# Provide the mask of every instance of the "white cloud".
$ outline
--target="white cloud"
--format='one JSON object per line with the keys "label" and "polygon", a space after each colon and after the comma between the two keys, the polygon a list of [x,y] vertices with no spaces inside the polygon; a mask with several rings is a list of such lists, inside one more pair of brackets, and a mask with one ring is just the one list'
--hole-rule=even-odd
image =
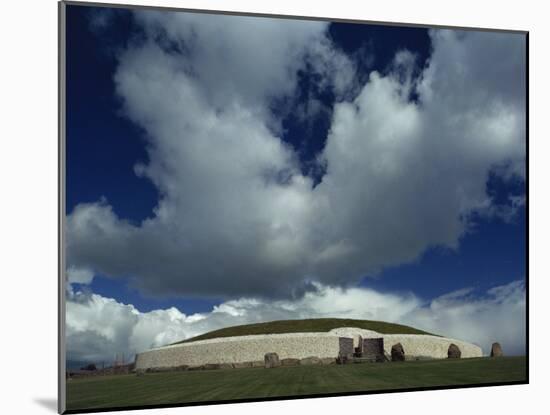
{"label": "white cloud", "polygon": [[254,298],[243,298],[226,302],[216,306],[209,312],[187,315],[173,308],[142,313],[134,307],[95,294],[77,293],[69,297],[67,304],[67,343],[69,360],[83,360],[111,363],[115,353],[129,356],[152,347],[160,346],[227,326],[284,319],[318,318],[327,317],[381,320],[406,324],[432,332],[476,343],[488,354],[492,342],[499,341],[507,354],[525,354],[525,289],[522,281],[516,281],[509,284],[493,288],[480,298],[467,296],[471,290],[461,290],[435,299],[427,304],[412,294],[400,294],[382,293],[366,288],[341,289],[315,284],[315,289],[296,301],[282,300],[271,301]]}
{"label": "white cloud", "polygon": [[77,268],[73,266],[69,266],[67,270],[67,280],[69,284],[75,283],[84,284],[90,284],[94,277],[93,271],[87,268]]}
{"label": "white cloud", "polygon": [[322,37],[317,39],[308,46],[306,59],[311,66],[312,73],[320,77],[318,83],[320,88],[324,88],[331,87],[337,98],[341,99],[347,96],[355,87],[354,83],[357,79],[356,66],[352,59],[335,47],[331,40],[326,37]]}
{"label": "white cloud", "polygon": [[[270,119],[268,101],[273,98],[291,95],[295,89],[298,70],[303,68],[307,52],[326,40],[324,34],[329,23],[323,22],[215,15],[204,15],[192,13],[172,13],[145,11],[135,14],[137,21],[141,23],[155,45],[162,49],[161,54],[171,57],[176,67],[169,68],[171,73],[161,73],[157,93],[165,89],[166,75],[176,74],[175,82],[192,82],[200,91],[201,97],[212,111],[224,112],[227,107],[243,106],[258,116]],[[162,67],[162,61],[145,63],[144,73],[147,84],[151,83],[152,67]],[[137,68],[122,67],[119,71],[118,87],[125,89],[124,76]],[[180,116],[185,113],[190,101],[182,101],[185,105],[175,109]],[[134,98],[122,90],[122,96],[132,103]],[[325,60],[322,56],[317,59],[318,65],[324,64]],[[143,52],[139,47],[133,50],[139,54]],[[193,114],[188,114],[185,118],[190,119]],[[129,58],[124,55],[122,62]]]}
{"label": "white cloud", "polygon": [[393,68],[386,76],[373,72],[354,100],[336,103],[326,147],[318,159],[327,165],[327,173],[314,189],[312,178],[302,175],[296,153],[280,139],[280,123],[270,110],[274,98],[291,97],[296,87],[296,73],[308,60],[329,86],[342,93],[356,81],[352,62],[333,48],[325,33],[326,23],[146,12],[137,15],[147,34],[145,42],[132,44],[120,55],[115,84],[129,118],[147,132],[149,163],[136,166],[136,174],[152,181],[161,195],[152,217],[135,226],[116,216],[107,201],[78,205],[68,217],[68,263],[73,267],[91,269],[109,277],[130,276],[142,293],[234,297],[243,296],[286,297],[301,294],[312,280],[331,286],[351,286],[365,276],[375,274],[385,267],[412,261],[432,245],[456,248],[468,228],[471,213],[490,210],[493,203],[485,188],[491,170],[503,176],[523,173],[525,161],[523,37],[499,33],[432,31],[433,51],[427,67],[415,78],[415,58],[410,52],[398,51]]}
{"label": "white cloud", "polygon": [[443,333],[451,337],[462,338],[477,343],[483,348],[485,353],[489,352],[491,343],[496,341],[500,342],[509,354],[525,354],[526,332],[526,310],[525,287],[523,280],[519,280],[505,285],[493,288],[487,291],[486,295],[480,298],[470,294],[471,290],[467,290],[440,297],[433,300],[428,307],[416,310],[410,315],[404,317],[404,321],[415,323],[418,327]]}
{"label": "white cloud", "polygon": [[[485,190],[489,172],[502,163],[509,163],[510,168],[522,170],[525,160],[525,117],[521,66],[523,45],[520,37],[488,33],[432,31],[434,49],[428,67],[417,82],[419,98],[412,102],[409,97],[414,81],[411,77],[415,57],[407,52],[398,52],[395,59],[395,70],[385,77],[374,71],[358,97],[352,101],[335,105],[332,127],[323,156],[328,166],[328,173],[315,191],[328,204],[321,219],[333,228],[329,231],[334,244],[346,243],[357,248],[341,258],[345,265],[340,275],[360,275],[389,265],[412,261],[430,246],[440,245],[456,248],[462,235],[468,230],[468,216],[473,212],[491,209],[491,201]],[[479,64],[486,63],[485,53],[490,54],[495,61],[503,62],[502,66],[488,65],[480,69]],[[500,88],[513,89],[505,95]]]}

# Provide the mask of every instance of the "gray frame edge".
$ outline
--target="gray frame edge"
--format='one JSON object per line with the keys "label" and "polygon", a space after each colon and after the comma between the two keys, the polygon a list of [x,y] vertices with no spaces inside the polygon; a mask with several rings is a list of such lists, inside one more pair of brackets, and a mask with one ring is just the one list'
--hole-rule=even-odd
{"label": "gray frame edge", "polygon": [[229,15],[245,17],[258,17],[284,19],[299,20],[321,21],[341,23],[351,23],[375,25],[405,27],[414,27],[432,29],[442,29],[472,31],[501,32],[506,33],[527,34],[530,30],[492,28],[468,26],[458,26],[429,23],[408,23],[385,21],[376,21],[346,18],[333,18],[322,16],[308,16],[277,14],[236,11],[201,9],[178,7],[128,4],[126,3],[114,4],[106,2],[102,2],[62,0],[65,5],[96,7],[116,8],[136,10],[146,10],[166,12],[170,11],[220,15]]}
{"label": "gray frame edge", "polygon": [[66,410],[66,367],[65,316],[66,312],[65,299],[66,285],[65,270],[66,266],[65,249],[65,158],[66,132],[66,4],[63,0],[58,5],[58,397],[58,413],[63,414]]}

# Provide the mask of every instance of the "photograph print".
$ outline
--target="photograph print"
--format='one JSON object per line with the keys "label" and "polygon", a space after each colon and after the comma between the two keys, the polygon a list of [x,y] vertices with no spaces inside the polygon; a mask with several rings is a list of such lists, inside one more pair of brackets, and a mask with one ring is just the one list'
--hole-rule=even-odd
{"label": "photograph print", "polygon": [[61,247],[60,411],[64,413],[193,405],[527,383],[527,89],[528,32],[337,20],[60,2],[61,171],[62,195]]}

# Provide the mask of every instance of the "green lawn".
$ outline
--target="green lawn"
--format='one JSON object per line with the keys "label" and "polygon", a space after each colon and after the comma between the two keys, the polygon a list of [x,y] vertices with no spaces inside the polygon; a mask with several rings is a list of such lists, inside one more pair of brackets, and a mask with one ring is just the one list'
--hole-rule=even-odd
{"label": "green lawn", "polygon": [[209,332],[174,344],[223,337],[248,335],[265,334],[293,333],[302,332],[327,332],[335,328],[344,327],[356,327],[371,330],[385,334],[432,334],[421,330],[408,326],[380,321],[348,319],[327,318],[317,319],[283,320],[229,327]]}
{"label": "green lawn", "polygon": [[71,380],[67,385],[67,409],[71,410],[113,407],[186,403],[206,401],[272,397],[380,390],[487,383],[522,381],[526,379],[526,357],[505,357],[493,359],[486,358],[341,365],[281,367],[274,369],[255,368],[202,371],[191,371],[147,374],[143,376],[125,375]]}

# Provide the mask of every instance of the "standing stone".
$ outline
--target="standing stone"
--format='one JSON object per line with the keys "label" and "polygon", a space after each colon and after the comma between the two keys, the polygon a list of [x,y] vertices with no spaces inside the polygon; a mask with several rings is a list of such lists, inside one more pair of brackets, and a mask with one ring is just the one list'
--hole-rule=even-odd
{"label": "standing stone", "polygon": [[454,344],[450,344],[449,348],[448,349],[448,358],[461,358],[461,352],[458,346]]}
{"label": "standing stone", "polygon": [[353,359],[353,356],[350,357],[349,355],[339,355],[336,360],[336,363],[339,364],[345,364],[352,359]]}
{"label": "standing stone", "polygon": [[354,351],[354,349],[353,338],[339,337],[339,356],[349,356],[353,357]]}
{"label": "standing stone", "polygon": [[403,347],[400,342],[396,344],[391,347],[391,361],[404,361],[405,359],[405,353]]}
{"label": "standing stone", "polygon": [[266,353],[264,357],[264,362],[265,368],[274,368],[280,366],[281,366],[281,364],[277,353]]}
{"label": "standing stone", "polygon": [[358,338],[358,346],[353,350],[355,350],[354,357],[362,357],[363,349],[363,340],[362,336],[359,335]]}
{"label": "standing stone", "polygon": [[383,342],[383,338],[365,338],[362,342],[362,357],[365,361],[380,362],[386,361],[385,360]]}
{"label": "standing stone", "polygon": [[490,355],[492,357],[501,357],[503,356],[503,352],[501,346],[498,342],[496,342],[492,344]]}

